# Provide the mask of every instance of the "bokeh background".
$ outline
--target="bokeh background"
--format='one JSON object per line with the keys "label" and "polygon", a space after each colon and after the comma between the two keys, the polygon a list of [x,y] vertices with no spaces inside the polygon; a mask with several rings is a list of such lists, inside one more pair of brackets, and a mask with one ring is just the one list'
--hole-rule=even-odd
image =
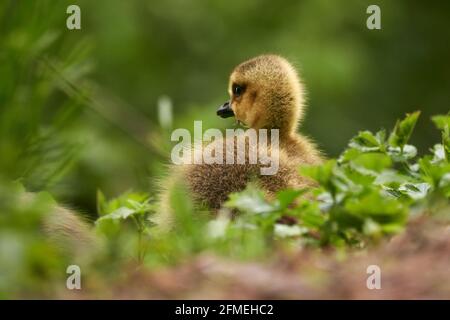
{"label": "bokeh background", "polygon": [[[60,201],[94,215],[97,189],[112,197],[129,189],[157,192],[155,186],[169,160],[171,129],[181,127],[192,129],[194,120],[204,120],[204,127],[233,127],[233,120],[218,119],[215,114],[217,106],[226,100],[228,76],[233,67],[244,60],[263,53],[276,53],[285,56],[298,67],[308,90],[308,112],[300,130],[313,138],[328,156],[337,156],[357,130],[389,128],[406,112],[422,110],[422,117],[412,139],[423,154],[439,136],[429,119],[431,115],[448,112],[450,93],[450,32],[449,23],[450,1],[344,1],[316,0],[279,2],[268,0],[189,1],[101,0],[92,1],[38,0],[31,1],[2,0],[0,7],[0,179],[19,180],[31,191],[48,190]],[[70,3],[81,6],[81,30],[66,29],[66,8]],[[382,30],[366,29],[367,8],[371,3],[381,6]],[[158,110],[169,105],[173,110],[172,117],[162,116]]]}

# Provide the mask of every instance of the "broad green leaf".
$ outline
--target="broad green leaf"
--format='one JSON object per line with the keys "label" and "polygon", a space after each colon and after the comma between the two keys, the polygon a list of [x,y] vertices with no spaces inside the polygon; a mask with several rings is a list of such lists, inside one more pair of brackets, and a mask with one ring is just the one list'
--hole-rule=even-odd
{"label": "broad green leaf", "polygon": [[369,194],[359,198],[352,199],[346,203],[345,210],[354,215],[364,217],[370,217],[379,223],[388,222],[392,221],[392,219],[396,221],[401,220],[406,217],[406,209],[404,205],[395,199],[383,197],[380,192],[374,191]]}
{"label": "broad green leaf", "polygon": [[305,190],[300,190],[286,189],[278,192],[277,195],[278,206],[280,210],[282,210],[286,208],[291,204],[293,203],[295,199],[306,192]]}
{"label": "broad green leaf", "polygon": [[383,171],[376,177],[375,184],[395,187],[399,187],[401,184],[405,183],[410,182],[411,178],[392,169],[388,169]]}
{"label": "broad green leaf", "polygon": [[[347,179],[351,181],[354,184],[360,187],[368,186],[372,184],[375,180],[377,175],[377,172],[361,167],[352,165],[348,165],[343,171]],[[355,187],[357,186],[353,186],[353,193],[357,192],[361,189]]]}
{"label": "broad green leaf", "polygon": [[437,163],[433,163],[432,159],[429,155],[419,160],[420,169],[421,171],[422,177],[424,181],[429,183],[435,188],[439,188],[440,181],[450,172],[450,163],[444,162]]}
{"label": "broad green leaf", "polygon": [[131,216],[136,213],[135,211],[126,207],[121,207],[109,214],[107,214],[98,219],[97,221],[106,220],[104,219],[117,220],[125,220]]}
{"label": "broad green leaf", "polygon": [[446,152],[444,146],[441,144],[435,144],[432,150],[434,157],[432,161],[434,163],[445,161],[447,161]]}
{"label": "broad green leaf", "polygon": [[329,160],[321,165],[315,166],[307,166],[305,165],[300,168],[300,173],[305,176],[309,177],[316,181],[328,190],[333,190],[334,188],[332,184],[332,180],[333,172],[337,164],[336,160]]}
{"label": "broad green leaf", "polygon": [[309,202],[304,201],[301,205],[299,209],[301,221],[301,224],[307,227],[316,229],[321,228],[325,224],[327,216],[323,213],[321,211],[317,202]]}
{"label": "broad green leaf", "polygon": [[419,200],[425,198],[427,195],[431,187],[428,183],[415,183],[417,184],[410,183],[406,183],[402,185],[401,185],[398,190],[403,193],[407,195],[411,198],[415,200]]}
{"label": "broad green leaf", "polygon": [[385,169],[390,167],[392,164],[390,157],[384,154],[380,153],[367,153],[359,155],[353,159],[352,164],[378,173]]}
{"label": "broad green leaf", "polygon": [[275,210],[274,206],[270,204],[265,200],[263,192],[252,185],[249,185],[245,190],[239,193],[233,193],[229,196],[229,200],[225,203],[225,207],[237,209],[244,212],[257,214],[271,212]]}
{"label": "broad green leaf", "polygon": [[450,115],[437,115],[432,117],[432,120],[435,124],[438,129],[444,130],[448,130],[450,127]]}
{"label": "broad green leaf", "polygon": [[432,118],[433,122],[435,123],[438,128],[442,130],[442,144],[445,157],[445,161],[449,161],[450,159],[450,115],[439,115]]}
{"label": "broad green leaf", "polygon": [[370,152],[381,151],[383,143],[380,139],[381,139],[382,135],[380,133],[380,136],[376,136],[372,133],[369,131],[361,131],[357,136],[353,138],[349,144],[349,147],[356,149],[362,152]]}
{"label": "broad green leaf", "polygon": [[409,140],[413,131],[421,111],[417,111],[406,115],[405,119],[397,121],[394,129],[389,138],[389,144],[394,147],[398,147],[402,149]]}
{"label": "broad green leaf", "polygon": [[398,147],[389,147],[388,149],[388,153],[391,158],[396,162],[405,162],[414,158],[417,154],[417,150],[415,146],[406,144],[402,147],[404,148]]}

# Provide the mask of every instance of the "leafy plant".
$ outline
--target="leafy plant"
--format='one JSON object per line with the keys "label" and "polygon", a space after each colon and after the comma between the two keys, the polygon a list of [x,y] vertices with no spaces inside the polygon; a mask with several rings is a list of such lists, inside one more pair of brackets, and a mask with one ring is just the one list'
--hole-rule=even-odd
{"label": "leafy plant", "polygon": [[[279,191],[273,201],[267,200],[263,192],[251,182],[243,192],[231,194],[216,218],[211,220],[193,205],[185,189],[178,185],[173,187],[170,198],[171,206],[176,214],[173,232],[158,234],[153,232],[152,214],[158,209],[147,194],[129,192],[107,202],[102,192],[98,192],[98,210],[100,217],[96,223],[97,230],[107,236],[110,247],[117,251],[127,241],[124,237],[137,237],[137,258],[139,262],[162,264],[175,262],[183,257],[207,250],[238,258],[264,257],[273,247],[287,244],[362,248],[375,243],[383,238],[397,233],[404,229],[411,214],[426,209],[433,214],[438,211],[435,204],[443,202],[448,209],[450,167],[446,151],[449,133],[448,126],[449,116],[437,116],[432,119],[442,132],[442,143],[436,144],[429,154],[418,158],[416,148],[409,141],[420,113],[416,112],[397,122],[388,139],[385,130],[374,133],[364,130],[354,137],[338,159],[330,159],[319,165],[301,167],[299,173],[318,182],[316,187],[296,190],[288,189]],[[152,252],[147,259],[146,252]]]}
{"label": "leafy plant", "polygon": [[147,194],[139,193],[133,193],[129,192],[124,194],[117,198],[107,201],[101,191],[98,191],[97,199],[98,205],[98,212],[101,216],[96,222],[96,227],[99,232],[111,237],[117,236],[120,231],[120,223],[132,221],[136,231],[138,239],[137,244],[137,259],[140,263],[144,260],[147,249],[146,241],[150,239],[151,233],[150,227],[154,224],[149,219],[150,215],[154,213],[155,205],[150,203],[150,198]]}
{"label": "leafy plant", "polygon": [[[433,154],[417,159],[417,149],[408,143],[420,113],[414,112],[398,122],[387,140],[384,129],[374,134],[368,131],[361,132],[351,140],[348,147],[337,160],[333,159],[316,166],[303,166],[300,170],[301,174],[313,179],[318,183],[318,187],[307,190],[285,190],[278,193],[275,201],[267,201],[261,191],[250,185],[244,192],[232,194],[226,206],[243,214],[239,219],[244,219],[246,223],[265,230],[275,236],[280,233],[288,237],[300,238],[304,242],[318,245],[351,246],[363,247],[387,235],[397,233],[405,227],[410,212],[421,203],[437,196],[448,200],[450,196],[449,189],[450,166],[448,161],[449,139],[449,116],[437,116],[432,119],[442,132],[442,143],[437,145],[432,149]],[[311,195],[307,197],[299,197],[307,192]]]}

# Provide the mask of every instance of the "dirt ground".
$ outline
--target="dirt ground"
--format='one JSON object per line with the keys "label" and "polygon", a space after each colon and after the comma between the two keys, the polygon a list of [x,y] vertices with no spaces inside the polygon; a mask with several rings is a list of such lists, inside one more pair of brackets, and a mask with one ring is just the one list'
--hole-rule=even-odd
{"label": "dirt ground", "polygon": [[[293,254],[280,253],[268,262],[236,262],[212,255],[203,254],[174,267],[156,270],[130,268],[118,282],[107,287],[96,284],[81,293],[63,293],[61,298],[80,298],[145,299],[450,299],[450,226],[422,218],[410,223],[406,231],[390,240],[368,250],[349,253],[345,257],[333,250],[304,249]],[[369,275],[366,268],[371,265],[378,265],[381,271],[381,289],[368,289],[366,283]]]}

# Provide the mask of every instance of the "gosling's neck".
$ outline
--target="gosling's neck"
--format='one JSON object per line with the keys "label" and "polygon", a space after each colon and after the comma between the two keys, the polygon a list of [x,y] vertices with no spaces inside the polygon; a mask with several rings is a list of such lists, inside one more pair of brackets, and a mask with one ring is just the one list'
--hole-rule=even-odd
{"label": "gosling's neck", "polygon": [[[293,122],[291,123],[286,123],[282,126],[273,127],[270,129],[278,129],[279,147],[285,151],[289,156],[293,156],[295,158],[302,157],[304,162],[309,163],[317,163],[320,159],[320,154],[309,140],[309,139],[297,132],[298,129],[297,122]],[[271,138],[272,131],[268,128],[268,136]]]}
{"label": "gosling's neck", "polygon": [[[263,128],[268,129],[268,133],[271,138],[271,129],[275,129],[278,130],[278,134],[280,146],[286,146],[297,141],[300,136],[297,132],[297,121],[290,119],[278,119],[278,123],[266,126]],[[277,121],[272,121],[275,122]]]}

